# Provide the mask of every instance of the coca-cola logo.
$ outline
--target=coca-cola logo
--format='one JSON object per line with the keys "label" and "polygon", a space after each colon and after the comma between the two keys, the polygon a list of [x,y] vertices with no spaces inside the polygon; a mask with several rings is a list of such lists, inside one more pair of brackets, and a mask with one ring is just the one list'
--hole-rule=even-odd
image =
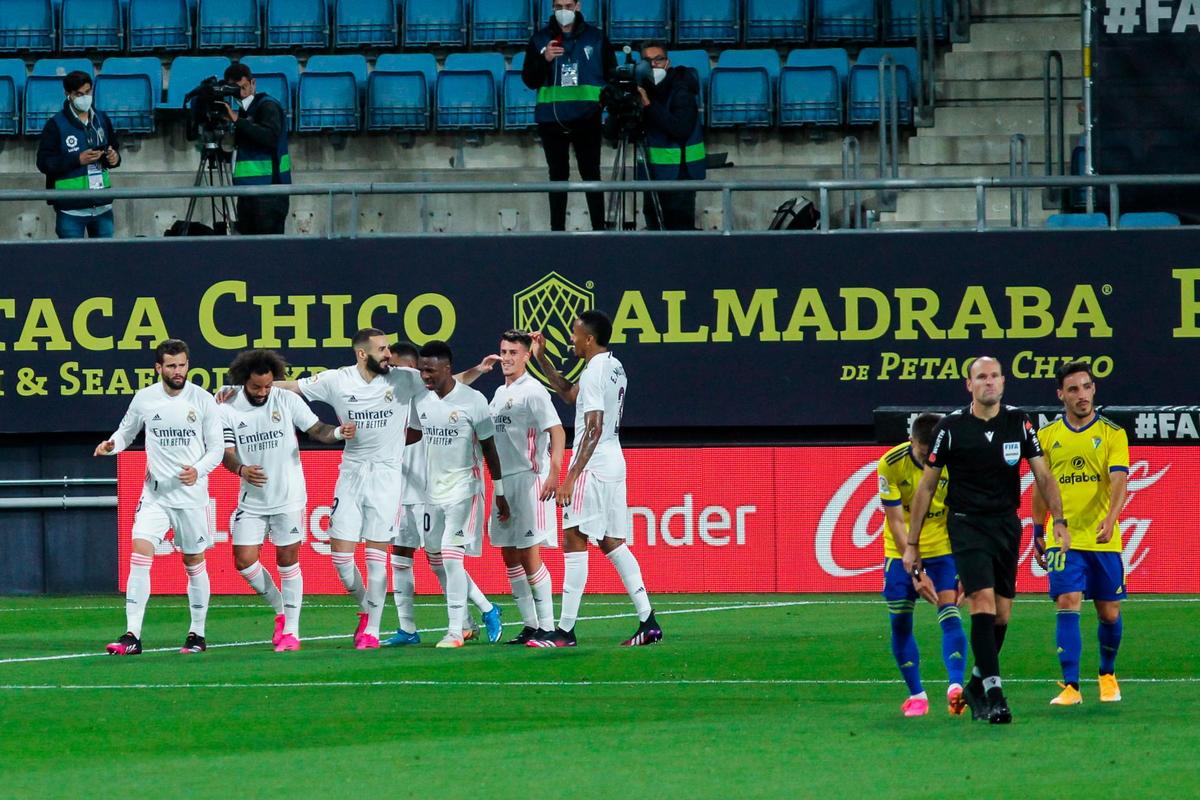
{"label": "coca-cola logo", "polygon": [[[835,542],[843,515],[852,501],[877,470],[877,462],[870,462],[857,470],[836,490],[819,519],[814,539],[815,556],[819,566],[831,577],[853,577],[882,569],[882,560],[865,567],[851,567],[840,564],[835,555]],[[867,497],[862,506],[852,513],[853,519],[849,531],[851,546],[856,551],[875,546],[883,530],[883,521],[874,522],[875,515],[882,515],[882,507],[876,494],[872,492]]]}

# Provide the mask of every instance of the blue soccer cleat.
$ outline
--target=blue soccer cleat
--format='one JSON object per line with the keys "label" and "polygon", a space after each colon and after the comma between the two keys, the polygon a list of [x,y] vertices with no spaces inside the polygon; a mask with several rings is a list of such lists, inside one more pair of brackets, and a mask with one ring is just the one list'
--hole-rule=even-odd
{"label": "blue soccer cleat", "polygon": [[398,629],[396,634],[382,641],[381,644],[386,647],[402,646],[409,645],[419,645],[421,640],[417,632],[409,633]]}
{"label": "blue soccer cleat", "polygon": [[486,613],[482,614],[482,620],[484,624],[489,642],[494,643],[498,642],[502,635],[501,608],[497,605],[493,605],[492,609]]}

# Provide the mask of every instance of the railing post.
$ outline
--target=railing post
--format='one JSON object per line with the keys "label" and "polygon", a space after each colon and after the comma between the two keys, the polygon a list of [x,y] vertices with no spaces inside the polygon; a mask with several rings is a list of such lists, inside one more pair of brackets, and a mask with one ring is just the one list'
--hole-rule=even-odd
{"label": "railing post", "polygon": [[976,185],[976,230],[981,232],[987,230],[987,221],[986,190],[984,185],[981,183]]}
{"label": "railing post", "polygon": [[351,191],[351,208],[350,217],[349,238],[356,239],[358,234],[358,225],[360,210],[360,196],[357,191]]}
{"label": "railing post", "polygon": [[[855,136],[845,136],[842,142],[842,178],[848,180],[859,180],[861,176],[860,155],[859,142]],[[861,217],[862,210],[861,194],[860,190],[856,189],[851,193],[842,190],[842,218],[841,223],[843,228],[862,228]],[[849,200],[853,197],[853,213],[851,216]]]}
{"label": "railing post", "polygon": [[[1027,138],[1021,132],[1010,136],[1010,144],[1009,177],[1029,178],[1029,151]],[[1024,186],[1021,190],[1020,205],[1020,222],[1019,227],[1028,227],[1029,221],[1029,188]],[[1017,194],[1017,187],[1010,187],[1010,227],[1018,227]]]}
{"label": "railing post", "polygon": [[916,38],[919,74],[915,76],[917,89],[914,123],[917,127],[931,127],[934,123],[934,101],[935,93],[937,17],[932,0],[918,0],[917,34]]}
{"label": "railing post", "polygon": [[1109,210],[1110,228],[1116,230],[1119,226],[1120,208],[1119,185],[1112,182],[1109,186]]}
{"label": "railing post", "polygon": [[[1044,163],[1045,175],[1050,176],[1055,175],[1054,146],[1054,132],[1052,128],[1051,79],[1052,65],[1058,66],[1054,92],[1057,112],[1057,175],[1065,175],[1065,121],[1063,79],[1063,58],[1060,51],[1052,50],[1044,54],[1043,69],[1043,111]],[[1043,207],[1063,209],[1065,205],[1063,201],[1065,194],[1060,188],[1049,188],[1043,192]]]}
{"label": "railing post", "polygon": [[829,216],[829,189],[823,186],[819,188],[819,230],[823,233],[828,233],[830,229]]}
{"label": "railing post", "polygon": [[[1091,176],[1095,175],[1093,140],[1093,89],[1092,66],[1093,29],[1092,25],[1094,9],[1093,0],[1084,0],[1082,19],[1082,38],[1081,91],[1084,110],[1084,133],[1083,140],[1085,152],[1084,174]],[[1093,213],[1095,206],[1095,187],[1090,185],[1086,188],[1086,209],[1088,213]]]}
{"label": "railing post", "polygon": [[723,232],[727,234],[732,233],[732,219],[733,213],[732,190],[729,186],[722,186],[722,224]]}
{"label": "railing post", "polygon": [[[881,180],[891,177],[898,178],[898,113],[899,109],[898,100],[897,67],[894,58],[889,54],[885,54],[881,59],[878,66],[878,95],[880,116],[879,125],[879,176]],[[896,193],[881,189],[878,194],[879,210],[884,211],[896,211]],[[891,96],[886,92],[887,82],[885,78],[890,73]],[[888,120],[889,110],[891,114],[890,127]],[[889,155],[891,162],[889,168],[888,161]]]}

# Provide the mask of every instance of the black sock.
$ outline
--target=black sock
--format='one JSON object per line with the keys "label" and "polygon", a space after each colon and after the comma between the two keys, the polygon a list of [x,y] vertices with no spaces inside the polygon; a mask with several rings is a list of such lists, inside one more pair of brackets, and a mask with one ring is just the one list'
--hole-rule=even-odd
{"label": "black sock", "polygon": [[997,655],[998,656],[1003,646],[1005,640],[1008,627],[1007,623],[1001,624],[996,622],[994,629],[995,646]]}
{"label": "black sock", "polygon": [[999,662],[996,644],[997,638],[995,620],[995,615],[987,613],[975,613],[971,615],[972,622],[970,636],[971,645],[975,663],[984,679],[999,676]]}

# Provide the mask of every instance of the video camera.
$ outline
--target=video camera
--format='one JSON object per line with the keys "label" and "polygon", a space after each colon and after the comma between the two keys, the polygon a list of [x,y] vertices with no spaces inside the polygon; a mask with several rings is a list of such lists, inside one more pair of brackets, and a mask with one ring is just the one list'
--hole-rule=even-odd
{"label": "video camera", "polygon": [[232,131],[232,124],[222,103],[235,108],[240,99],[241,89],[237,84],[210,76],[201,82],[197,87],[186,94],[183,101],[183,107],[188,115],[188,138],[193,139],[201,136],[208,140],[216,140]]}
{"label": "video camera", "polygon": [[609,112],[604,134],[610,141],[625,137],[635,141],[643,138],[643,107],[638,91],[639,87],[648,89],[654,86],[652,66],[648,61],[634,62],[631,46],[626,45],[623,49],[625,61],[617,67],[611,79],[601,90],[600,103]]}

